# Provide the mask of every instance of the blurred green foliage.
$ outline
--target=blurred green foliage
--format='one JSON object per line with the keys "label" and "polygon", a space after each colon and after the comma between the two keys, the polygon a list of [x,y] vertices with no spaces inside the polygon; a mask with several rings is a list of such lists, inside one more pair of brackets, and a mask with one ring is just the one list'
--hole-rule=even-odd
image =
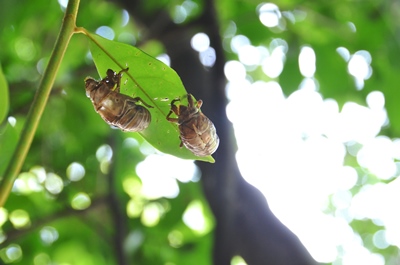
{"label": "blurred green foliage", "polygon": [[[188,260],[199,260],[203,264],[210,263],[211,233],[199,234],[185,225],[181,217],[192,201],[200,201],[206,210],[203,214],[212,224],[212,218],[197,181],[180,186],[180,197],[173,199],[148,199],[140,193],[141,182],[135,172],[135,166],[146,157],[138,148],[145,142],[139,135],[113,130],[101,120],[85,93],[83,80],[87,76],[96,74],[95,65],[88,55],[90,46],[83,35],[75,35],[71,41],[25,163],[14,190],[0,216],[0,263],[33,264],[65,263],[72,264],[119,264],[114,248],[117,240],[125,241],[130,260],[143,264],[161,264],[167,261],[177,264],[187,264]],[[2,175],[14,149],[38,84],[58,33],[63,16],[63,7],[56,3],[22,1],[23,9],[14,1],[4,1],[0,4],[1,44],[0,60],[4,67],[4,75],[10,87],[1,86],[1,107],[5,117],[10,116],[17,122],[12,125],[5,119],[0,126],[0,176]],[[118,37],[128,36],[131,45],[139,35],[137,27],[134,23],[123,24],[124,12],[112,2],[92,1],[81,5],[76,23],[94,31],[101,26],[109,26]],[[159,221],[150,226],[142,224],[141,217],[144,207],[153,203],[162,206]],[[73,181],[68,177],[67,170],[72,163],[80,163],[85,171],[83,180]],[[89,207],[80,211],[74,210],[73,200],[77,194],[87,194],[90,199]],[[115,205],[108,205],[110,193],[118,198],[119,213],[123,215],[124,223],[120,228],[116,221]],[[127,219],[128,201],[139,201],[143,204],[137,215]],[[102,160],[97,156],[101,146],[109,146],[112,150],[112,160]],[[136,193],[129,192],[129,187],[124,189],[123,184],[133,179],[137,181],[140,190]],[[153,56],[159,55],[160,50],[148,45],[143,48]],[[116,237],[116,229],[125,229],[122,237]],[[10,95],[10,106],[8,112],[4,102],[8,102],[7,91]],[[173,245],[171,234],[179,234]],[[54,191],[54,186],[63,190],[59,193]],[[57,231],[51,235],[47,230]],[[49,175],[53,182],[49,183]],[[150,148],[150,153],[156,152]],[[46,182],[42,177],[47,176]]]}
{"label": "blurred green foliage", "polygon": [[0,99],[0,124],[4,120],[8,112],[9,107],[9,103],[8,88],[7,82],[2,72],[1,65],[0,66],[0,93],[2,96]]}
{"label": "blurred green foliage", "polygon": [[[181,217],[192,201],[200,201],[204,208],[204,218],[212,224],[213,220],[198,182],[179,183],[180,195],[172,199],[147,199],[142,194],[129,192],[123,186],[125,182],[135,180],[140,191],[141,182],[135,171],[135,166],[146,158],[146,144],[140,136],[113,130],[102,121],[85,95],[83,79],[96,72],[93,62],[88,55],[89,47],[83,35],[75,35],[72,39],[27,158],[16,190],[11,194],[4,211],[0,212],[0,264],[48,264],[52,263],[79,264],[118,264],[115,249],[116,240],[120,240],[115,231],[121,223],[113,210],[117,205],[123,221],[126,251],[134,264],[190,264],[195,260],[197,264],[210,264],[212,237],[211,231],[201,235],[186,225]],[[274,38],[284,38],[290,46],[283,71],[279,78],[280,84],[287,95],[296,90],[302,79],[298,67],[298,56],[302,45],[311,45],[317,56],[316,76],[320,84],[319,89],[325,98],[333,98],[341,104],[349,100],[365,104],[366,95],[373,90],[380,90],[385,94],[387,111],[391,124],[385,130],[386,135],[397,137],[400,133],[400,118],[398,111],[400,97],[399,52],[399,5],[394,1],[312,1],[284,0],[279,3],[280,10],[306,12],[305,18],[294,23],[285,18],[286,29],[282,31],[269,30],[260,23],[257,13],[258,1],[241,1],[215,0],[223,36],[234,21],[235,33],[247,36],[253,45],[269,45]],[[18,139],[20,131],[59,30],[63,15],[63,8],[55,1],[7,1],[0,1],[0,60],[8,88],[4,84],[0,75],[0,179]],[[94,32],[101,26],[109,26],[114,32],[117,40],[133,44],[140,40],[141,28],[131,17],[128,24],[123,23],[124,11],[112,2],[93,0],[81,4],[76,24]],[[352,53],[361,50],[369,51],[373,59],[371,64],[374,72],[362,90],[357,90],[352,77],[348,74],[346,62],[336,53],[336,48],[344,46]],[[386,256],[395,255],[397,250],[392,247],[383,250],[374,248],[370,241],[371,235],[380,228],[370,221],[356,221],[351,226],[363,236],[367,247]],[[145,225],[141,217],[145,206],[154,203],[160,207],[160,220],[153,226]],[[184,1],[146,1],[146,11],[151,12],[160,7],[167,8],[173,17],[176,5],[181,5]],[[46,182],[41,182],[41,174],[54,173],[63,184],[61,193],[50,193]],[[72,209],[71,201],[77,193],[86,193],[92,202],[88,208],[78,211]],[[72,182],[67,176],[67,169],[75,161],[85,168],[85,178]],[[140,47],[153,56],[159,55],[162,49],[157,41],[142,43]],[[112,148],[112,159],[103,161],[95,156],[104,144]],[[197,6],[187,19],[193,19],[202,11],[203,1],[193,1]],[[255,80],[270,79],[258,69],[249,74]],[[127,218],[129,204],[133,200],[137,213]],[[227,59],[237,60],[237,55],[226,47]],[[119,204],[109,205],[109,195],[116,195]],[[13,127],[4,114],[8,108],[8,116],[15,117],[16,123]],[[356,33],[347,25],[350,21],[356,25]],[[56,234],[49,234],[45,227],[55,228]],[[15,210],[23,210],[30,219],[25,218]],[[357,166],[350,157],[346,163]],[[7,90],[9,94],[9,109],[7,103]],[[229,42],[229,35],[223,42]],[[134,148],[126,142],[134,143]]]}

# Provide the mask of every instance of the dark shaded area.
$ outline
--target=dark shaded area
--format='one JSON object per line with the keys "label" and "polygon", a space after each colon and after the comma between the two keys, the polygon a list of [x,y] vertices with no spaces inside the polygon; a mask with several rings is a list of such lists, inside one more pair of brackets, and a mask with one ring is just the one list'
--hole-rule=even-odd
{"label": "dark shaded area", "polygon": [[[223,70],[225,61],[214,2],[210,0],[206,0],[202,15],[195,20],[185,25],[177,25],[171,21],[168,13],[162,9],[153,14],[147,13],[143,10],[144,1],[119,0],[120,4],[131,14],[136,21],[147,29],[146,39],[156,38],[164,44],[171,59],[171,65],[179,74],[187,90],[199,99],[203,99],[204,103],[202,110],[214,123],[221,141],[219,148],[214,155],[216,163],[212,164],[199,162],[198,165],[202,172],[202,181],[204,192],[217,221],[215,233],[214,253],[213,258],[214,264],[223,265],[229,265],[232,257],[236,255],[242,256],[249,265],[264,264],[305,264],[315,264],[315,262],[296,236],[275,217],[269,208],[264,196],[255,188],[244,181],[238,169],[235,158],[236,146],[232,124],[228,120],[225,111],[227,101],[224,93],[225,79]],[[205,68],[199,61],[197,52],[190,47],[190,38],[199,31],[205,32],[210,38],[212,47],[216,50],[217,58],[216,64],[211,68]]]}

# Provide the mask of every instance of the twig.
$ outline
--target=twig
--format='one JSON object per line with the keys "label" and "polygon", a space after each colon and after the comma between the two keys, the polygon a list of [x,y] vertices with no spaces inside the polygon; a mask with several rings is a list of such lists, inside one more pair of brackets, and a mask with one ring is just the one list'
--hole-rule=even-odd
{"label": "twig", "polygon": [[71,37],[74,33],[77,13],[80,0],[70,0],[67,7],[59,35],[56,42],[46,69],[40,83],[33,102],[30,109],[17,146],[5,172],[4,177],[1,181],[0,186],[0,207],[3,207],[8,197],[14,182],[17,176],[20,171],[30,147],[41,117],[45,107],[58,70],[63,58]]}

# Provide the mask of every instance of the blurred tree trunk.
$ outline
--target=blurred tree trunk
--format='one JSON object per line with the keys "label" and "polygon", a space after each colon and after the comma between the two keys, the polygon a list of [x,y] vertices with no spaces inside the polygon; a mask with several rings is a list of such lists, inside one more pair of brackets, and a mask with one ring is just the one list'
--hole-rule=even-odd
{"label": "blurred tree trunk", "polygon": [[[245,182],[240,173],[236,162],[235,155],[237,149],[232,125],[227,118],[225,110],[227,102],[225,95],[225,82],[224,70],[225,59],[213,0],[205,0],[205,8],[203,14],[196,20],[188,24],[182,25],[174,24],[165,10],[158,10],[152,14],[143,10],[143,4],[145,0],[118,0],[123,7],[132,15],[135,20],[147,29],[145,39],[158,39],[164,44],[171,59],[171,65],[180,76],[188,92],[192,93],[197,99],[202,99],[204,103],[202,110],[214,123],[221,141],[217,152],[213,155],[216,160],[215,164],[199,162],[198,165],[202,172],[202,182],[205,195],[214,214],[217,222],[215,236],[213,262],[217,265],[230,265],[232,257],[236,255],[242,256],[249,265],[262,265],[269,264],[278,265],[315,264],[315,262],[296,236],[275,217],[269,208],[265,198],[257,189]],[[190,38],[199,31],[206,33],[210,38],[212,47],[216,50],[217,58],[215,65],[211,68],[206,68],[200,63],[198,53],[190,47]]]}

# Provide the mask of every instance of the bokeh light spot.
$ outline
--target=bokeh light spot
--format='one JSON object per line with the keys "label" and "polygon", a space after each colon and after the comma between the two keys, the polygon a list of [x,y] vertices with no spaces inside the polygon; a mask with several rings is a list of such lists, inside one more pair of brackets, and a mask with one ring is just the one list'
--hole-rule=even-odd
{"label": "bokeh light spot", "polygon": [[276,46],[272,51],[270,56],[265,59],[262,63],[262,69],[264,73],[268,76],[272,78],[276,78],[280,75],[282,71],[284,66],[284,62],[286,58],[284,51],[284,47],[282,46]]}
{"label": "bokeh light spot", "polygon": [[355,79],[356,87],[359,91],[360,90],[364,87],[364,80],[365,80],[369,79],[372,74],[372,68],[370,64],[372,60],[371,56],[369,52],[364,50],[360,50],[362,51],[358,51],[350,57],[350,59],[348,63],[348,71]]}
{"label": "bokeh light spot", "polygon": [[356,32],[357,30],[355,24],[352,22],[347,22],[347,25],[352,32]]}
{"label": "bokeh light spot", "polygon": [[[146,157],[144,161],[139,163],[136,168],[136,171],[142,182],[142,189],[141,191],[144,196],[149,199],[156,199],[161,197],[174,198],[179,194],[179,188],[176,181],[187,182],[193,180],[196,174],[196,168],[193,161],[183,160],[170,155],[162,154],[154,154]],[[156,167],[153,165],[159,165]]]}
{"label": "bokeh light spot", "polygon": [[0,208],[0,229],[1,227],[8,219],[8,212],[5,208],[1,207]]}
{"label": "bokeh light spot", "polygon": [[129,201],[126,208],[126,209],[128,217],[132,218],[136,218],[140,216],[142,214],[144,206],[144,201],[139,199],[134,198],[130,200]]}
{"label": "bokeh light spot", "polygon": [[183,23],[186,19],[188,15],[187,10],[181,5],[176,5],[172,11],[172,15],[173,21],[177,24]]}
{"label": "bokeh light spot", "polygon": [[253,65],[258,65],[260,61],[261,57],[261,50],[254,46],[250,45],[245,45],[241,47],[240,47],[238,51],[238,55],[240,62],[246,65],[252,66]]}
{"label": "bokeh light spot", "polygon": [[3,252],[1,256],[1,257],[5,263],[13,263],[21,259],[23,254],[22,250],[20,246],[16,244],[10,244],[10,245],[3,249],[2,250],[1,252]]}
{"label": "bokeh light spot", "polygon": [[100,26],[100,27],[96,29],[96,34],[97,34],[107,39],[112,40],[115,38],[115,33],[113,29],[107,26]]}
{"label": "bokeh light spot", "polygon": [[138,228],[138,229],[132,231],[132,229],[129,233],[124,241],[124,249],[126,252],[127,253],[134,253],[143,243],[145,239],[144,233],[143,230]]}
{"label": "bokeh light spot", "polygon": [[249,38],[243,35],[239,35],[232,37],[231,42],[231,48],[233,52],[238,53],[241,47],[245,46],[250,45],[250,41]]}
{"label": "bokeh light spot", "polygon": [[203,235],[207,233],[211,230],[211,224],[210,220],[206,219],[204,215],[204,208],[203,204],[199,201],[195,200],[197,201],[192,201],[188,206],[185,211],[182,218],[184,223],[196,233],[200,235]]}
{"label": "bokeh light spot", "polygon": [[156,57],[156,58],[168,66],[170,66],[171,62],[171,60],[168,54],[161,54]]}
{"label": "bokeh light spot", "polygon": [[247,264],[244,259],[240,256],[234,256],[231,261],[231,265],[247,265]]}
{"label": "bokeh light spot", "polygon": [[150,203],[146,204],[143,210],[141,217],[141,221],[143,225],[150,227],[156,226],[159,222],[163,211],[162,205],[157,202],[152,202],[154,203]]}
{"label": "bokeh light spot", "polygon": [[52,194],[58,194],[62,191],[64,186],[62,178],[56,174],[52,173],[48,173],[46,179],[44,183],[46,189]]}
{"label": "bokeh light spot", "polygon": [[181,247],[183,242],[183,235],[180,231],[176,230],[172,230],[168,235],[168,240],[170,245],[175,248]]}
{"label": "bokeh light spot", "polygon": [[125,178],[123,181],[123,188],[126,193],[131,197],[134,197],[140,194],[142,185],[138,178],[130,177],[129,178]]}
{"label": "bokeh light spot", "polygon": [[375,232],[373,236],[373,243],[377,248],[381,249],[385,249],[390,246],[386,239],[386,231],[384,230],[380,230],[376,232]]}
{"label": "bokeh light spot", "polygon": [[38,181],[38,182],[43,183],[46,179],[46,171],[43,167],[39,166],[35,166],[31,168],[30,171],[32,173],[35,175]]}
{"label": "bokeh light spot", "polygon": [[12,116],[9,116],[7,119],[8,123],[13,127],[15,127],[15,126],[17,122],[16,118]]}
{"label": "bokeh light spot", "polygon": [[339,55],[347,62],[350,60],[350,55],[351,57],[349,50],[347,48],[343,47],[338,47],[336,50]]}
{"label": "bokeh light spot", "polygon": [[393,146],[392,142],[388,137],[384,136],[380,136],[366,142],[363,146],[359,151],[357,155],[357,160],[360,166],[368,169],[380,179],[387,180],[395,176],[397,172],[397,168],[396,164],[393,159]]}
{"label": "bokeh light spot", "polygon": [[40,237],[43,243],[47,245],[50,245],[58,239],[59,235],[57,230],[53,227],[49,226],[44,226],[40,231]]}
{"label": "bokeh light spot", "polygon": [[122,14],[121,12],[122,17],[121,26],[123,27],[127,25],[129,21],[130,17],[128,11],[126,10],[122,10]]}
{"label": "bokeh light spot", "polygon": [[68,2],[68,0],[58,0],[58,2],[62,10],[65,10],[67,6]]}
{"label": "bokeh light spot", "polygon": [[384,94],[380,91],[372,91],[367,95],[366,102],[370,109],[377,110],[383,110],[385,105],[385,99]]}
{"label": "bokeh light spot", "polygon": [[76,210],[83,210],[87,208],[91,205],[91,200],[88,194],[83,192],[78,192],[80,193],[75,194],[72,199],[71,202],[71,207]]}
{"label": "bokeh light spot", "polygon": [[13,187],[13,191],[22,194],[29,194],[36,191],[40,191],[44,189],[43,188],[36,177],[36,175],[30,172],[23,172],[18,175],[18,177],[14,183]]}
{"label": "bokeh light spot", "polygon": [[51,264],[51,260],[48,254],[44,253],[41,253],[37,254],[34,258],[33,263],[34,261],[34,265],[47,265]]}
{"label": "bokeh light spot", "polygon": [[316,56],[314,51],[311,47],[305,46],[301,48],[301,49],[299,57],[299,66],[301,74],[305,77],[313,77],[315,73],[316,69]]}
{"label": "bokeh light spot", "polygon": [[84,177],[85,173],[85,169],[80,163],[74,162],[67,167],[67,177],[72,181],[78,181],[82,179]]}
{"label": "bokeh light spot", "polygon": [[277,27],[282,16],[282,15],[279,9],[275,4],[271,3],[264,3],[258,8],[259,18],[262,24],[267,27],[271,28],[272,27]]}
{"label": "bokeh light spot", "polygon": [[230,81],[237,81],[245,79],[246,75],[246,70],[243,64],[238,61],[230,61],[226,62],[224,67],[224,71],[226,78]]}
{"label": "bokeh light spot", "polygon": [[96,157],[99,162],[110,162],[113,154],[113,152],[111,148],[108,144],[104,144],[97,149],[96,153]]}
{"label": "bokeh light spot", "polygon": [[9,216],[9,219],[10,221],[16,229],[19,229],[27,227],[30,225],[30,219],[29,215],[27,211],[21,209],[17,209],[17,210],[12,211]]}
{"label": "bokeh light spot", "polygon": [[109,145],[105,144],[104,144],[97,149],[96,153],[96,157],[97,159],[100,163],[100,169],[103,174],[107,174],[108,172],[109,166],[113,155],[113,151],[111,147]]}
{"label": "bokeh light spot", "polygon": [[201,63],[205,66],[207,67],[211,67],[215,64],[216,58],[216,53],[214,48],[210,47],[205,50],[206,51],[201,51],[199,54],[199,58]]}
{"label": "bokeh light spot", "polygon": [[204,51],[208,49],[210,45],[210,40],[207,34],[203,33],[204,32],[199,32],[194,35],[191,40],[191,45],[193,49],[199,52],[200,52]]}
{"label": "bokeh light spot", "polygon": [[20,59],[25,61],[29,61],[33,60],[36,54],[36,50],[32,40],[28,39],[29,38],[19,37],[15,42],[15,50]]}

